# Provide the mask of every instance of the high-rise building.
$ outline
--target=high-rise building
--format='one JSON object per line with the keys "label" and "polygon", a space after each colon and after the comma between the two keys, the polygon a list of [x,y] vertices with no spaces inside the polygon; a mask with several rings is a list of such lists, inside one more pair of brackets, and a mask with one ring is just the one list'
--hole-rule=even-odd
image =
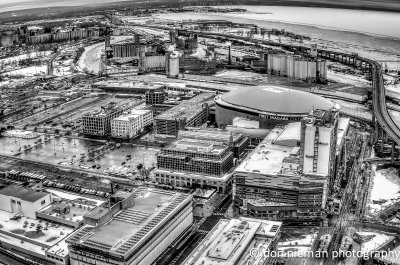
{"label": "high-rise building", "polygon": [[301,154],[300,164],[305,175],[317,175],[330,176],[333,170],[336,150],[337,138],[337,130],[339,114],[339,110],[335,108],[329,111],[317,110],[312,111],[309,116],[303,119],[301,123],[301,141],[300,156]]}

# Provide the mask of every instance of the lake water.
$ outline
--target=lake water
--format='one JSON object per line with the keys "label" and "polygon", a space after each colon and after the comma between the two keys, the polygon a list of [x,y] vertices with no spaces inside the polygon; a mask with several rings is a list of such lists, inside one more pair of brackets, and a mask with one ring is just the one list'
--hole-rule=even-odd
{"label": "lake water", "polygon": [[400,15],[393,13],[373,11],[363,11],[339,9],[290,7],[259,6],[243,6],[249,12],[243,13],[182,13],[160,14],[158,17],[177,20],[200,19],[224,19],[239,23],[245,23],[256,24],[261,27],[282,29],[300,34],[309,36],[315,40],[320,44],[330,47],[334,45],[337,49],[349,52],[357,52],[361,56],[381,61],[399,61],[399,62],[392,62],[389,67],[396,69],[400,68],[400,26]]}
{"label": "lake water", "polygon": [[113,3],[116,2],[124,2],[120,0],[0,0],[0,12],[6,12],[26,9],[39,8],[43,8],[63,6],[93,6]]}

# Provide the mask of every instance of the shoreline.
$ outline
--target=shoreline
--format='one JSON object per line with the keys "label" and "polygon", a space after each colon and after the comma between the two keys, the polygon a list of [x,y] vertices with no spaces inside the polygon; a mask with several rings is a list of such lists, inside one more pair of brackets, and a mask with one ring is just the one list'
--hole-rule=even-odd
{"label": "shoreline", "polygon": [[[150,7],[145,4],[132,3],[131,1],[122,0],[119,2],[115,2],[89,5],[91,4],[82,5],[60,6],[59,5],[51,7],[18,9],[11,11],[0,12],[0,22],[15,22],[47,18],[57,18],[61,15],[62,17],[66,16],[70,16],[72,17],[78,13],[82,15],[97,11],[101,11],[105,12],[110,8],[116,9],[123,8],[146,8]],[[338,9],[381,12],[400,13],[400,3],[398,4],[384,2],[379,5],[365,5],[365,0],[355,0],[359,4],[351,3],[330,3],[325,0],[304,1],[288,0],[278,1],[280,0],[263,0],[259,1],[255,0],[250,0],[244,5],[251,6],[249,5],[270,6],[293,7],[322,8],[331,9]],[[180,2],[163,0],[158,3],[153,3],[152,8],[159,8],[163,7],[170,8],[182,7]],[[188,1],[188,5],[183,7],[193,6],[196,2]]]}

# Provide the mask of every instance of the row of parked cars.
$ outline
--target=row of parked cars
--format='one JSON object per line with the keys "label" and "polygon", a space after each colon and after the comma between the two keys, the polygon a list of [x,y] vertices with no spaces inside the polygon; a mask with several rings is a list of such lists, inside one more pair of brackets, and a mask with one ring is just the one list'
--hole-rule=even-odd
{"label": "row of parked cars", "polygon": [[78,185],[80,184],[71,185],[54,182],[49,180],[45,180],[43,183],[43,186],[53,188],[63,189],[64,190],[82,194],[92,195],[95,196],[103,197],[107,198],[111,196],[111,194],[107,192],[105,192],[93,190],[82,188]]}

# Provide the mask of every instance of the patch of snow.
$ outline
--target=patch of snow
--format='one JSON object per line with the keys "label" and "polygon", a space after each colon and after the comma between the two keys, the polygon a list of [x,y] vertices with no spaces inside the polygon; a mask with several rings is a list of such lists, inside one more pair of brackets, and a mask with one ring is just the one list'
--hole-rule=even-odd
{"label": "patch of snow", "polygon": [[381,232],[362,231],[357,233],[363,236],[375,235],[372,239],[368,241],[361,244],[361,251],[365,253],[366,252],[370,252],[378,249],[387,243],[395,238],[394,236],[382,234]]}

